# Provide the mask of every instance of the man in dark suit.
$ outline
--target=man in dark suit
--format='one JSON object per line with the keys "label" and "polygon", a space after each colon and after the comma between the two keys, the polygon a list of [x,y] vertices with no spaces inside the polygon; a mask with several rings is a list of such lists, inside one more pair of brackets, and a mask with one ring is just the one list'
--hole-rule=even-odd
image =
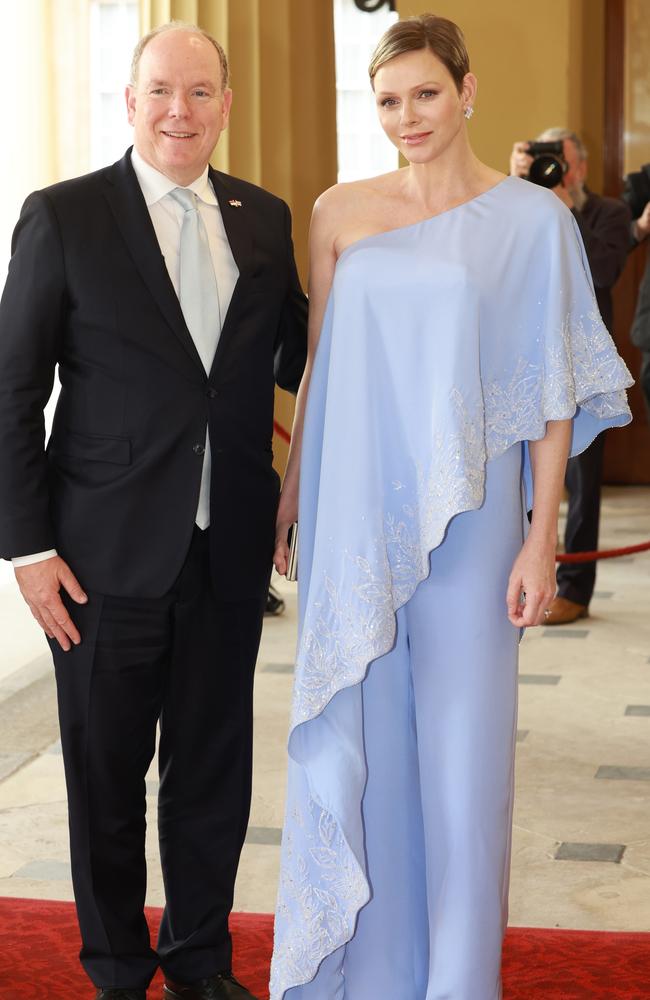
{"label": "man in dark suit", "polygon": [[[647,416],[650,422],[650,254],[647,254],[645,270],[640,284],[635,314],[630,332],[630,338],[633,344],[641,350],[641,362],[639,378],[639,383],[643,393]],[[647,240],[650,233],[650,201],[645,206],[640,216],[632,222],[632,243],[634,247],[639,245]],[[650,174],[650,169],[646,168],[646,173]]]}
{"label": "man in dark suit", "polygon": [[[135,148],[107,169],[36,192],[27,199],[14,235],[12,260],[0,308],[0,555],[13,559],[20,589],[50,642],[54,657],[69,808],[73,882],[82,937],[81,961],[103,1000],[141,1000],[159,963],[165,974],[167,1000],[243,1000],[253,995],[232,977],[228,914],[250,806],[253,676],[271,567],[279,480],[272,467],[273,383],[296,388],[306,356],[306,305],[294,264],[289,211],[283,202],[257,187],[210,169],[207,161],[229,117],[226,55],[216,41],[195,27],[171,24],[146,36],[137,46],[127,101]],[[145,775],[153,756],[157,722],[160,726],[159,837],[167,903],[155,952],[145,922]],[[58,364],[61,386],[51,437],[45,450],[43,413]]]}

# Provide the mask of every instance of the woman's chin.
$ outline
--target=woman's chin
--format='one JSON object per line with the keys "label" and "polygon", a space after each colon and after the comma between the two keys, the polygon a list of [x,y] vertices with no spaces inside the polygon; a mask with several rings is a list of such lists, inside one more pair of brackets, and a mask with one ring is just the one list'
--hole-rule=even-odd
{"label": "woman's chin", "polygon": [[436,159],[437,153],[429,144],[424,144],[420,145],[402,145],[400,150],[405,159],[411,164],[422,164],[430,162]]}

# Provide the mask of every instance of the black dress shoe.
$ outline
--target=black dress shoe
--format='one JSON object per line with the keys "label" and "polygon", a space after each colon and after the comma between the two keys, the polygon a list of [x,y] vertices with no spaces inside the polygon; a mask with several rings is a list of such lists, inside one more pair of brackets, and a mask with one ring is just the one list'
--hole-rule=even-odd
{"label": "black dress shoe", "polygon": [[146,989],[108,988],[98,990],[95,1000],[146,1000]]}
{"label": "black dress shoe", "polygon": [[194,983],[187,985],[178,984],[166,979],[163,990],[163,1000],[258,1000],[242,984],[237,981],[230,971],[224,971],[211,977],[199,980]]}
{"label": "black dress shoe", "polygon": [[270,616],[277,616],[283,614],[285,609],[285,603],[281,596],[275,588],[270,585],[267,596],[265,610],[265,615]]}

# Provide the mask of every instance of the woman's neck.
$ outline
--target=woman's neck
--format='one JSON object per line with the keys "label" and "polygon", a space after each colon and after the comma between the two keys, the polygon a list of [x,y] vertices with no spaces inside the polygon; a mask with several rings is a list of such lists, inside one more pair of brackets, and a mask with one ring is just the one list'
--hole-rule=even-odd
{"label": "woman's neck", "polygon": [[428,212],[432,214],[472,198],[497,183],[503,175],[482,163],[468,145],[459,151],[453,150],[425,163],[411,163],[404,172],[404,195],[420,205]]}

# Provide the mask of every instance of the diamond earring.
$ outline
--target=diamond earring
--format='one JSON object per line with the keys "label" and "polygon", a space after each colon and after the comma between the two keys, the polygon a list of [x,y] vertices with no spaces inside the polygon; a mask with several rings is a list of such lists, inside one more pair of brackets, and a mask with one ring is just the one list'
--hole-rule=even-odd
{"label": "diamond earring", "polygon": [[473,116],[474,112],[474,108],[471,106],[466,106],[464,110],[464,116],[468,121]]}

